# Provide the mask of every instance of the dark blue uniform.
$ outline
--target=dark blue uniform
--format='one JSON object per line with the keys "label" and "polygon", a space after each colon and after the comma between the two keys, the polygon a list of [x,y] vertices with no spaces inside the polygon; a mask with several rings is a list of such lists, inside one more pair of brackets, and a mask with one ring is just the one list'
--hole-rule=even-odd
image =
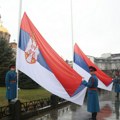
{"label": "dark blue uniform", "polygon": [[92,117],[93,119],[91,120],[96,120],[97,112],[101,111],[100,110],[99,104],[98,93],[97,88],[98,84],[98,80],[95,74],[92,74],[92,75],[89,80],[88,82],[84,81],[81,83],[88,87],[87,100],[87,111],[92,113]]}
{"label": "dark blue uniform", "polygon": [[114,86],[115,84],[115,89],[114,90],[117,94],[116,98],[117,97],[119,97],[120,87],[120,79],[118,78],[117,78],[113,80]]}
{"label": "dark blue uniform", "polygon": [[88,82],[88,83],[85,81],[83,81],[83,84],[88,87],[88,97],[87,108],[88,112],[99,112],[100,111],[99,104],[98,95],[97,88],[98,84],[98,80],[95,74],[91,76]]}
{"label": "dark blue uniform", "polygon": [[15,71],[11,70],[7,72],[5,80],[6,86],[6,90],[7,88],[6,93],[6,97],[8,100],[9,101],[10,101],[15,98],[16,98],[17,88],[17,75]]}

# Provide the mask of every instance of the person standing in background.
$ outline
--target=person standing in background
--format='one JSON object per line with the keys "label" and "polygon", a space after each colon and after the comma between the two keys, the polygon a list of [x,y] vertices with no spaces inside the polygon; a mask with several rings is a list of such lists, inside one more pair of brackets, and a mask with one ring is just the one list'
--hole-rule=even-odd
{"label": "person standing in background", "polygon": [[6,97],[8,101],[8,103],[12,102],[10,101],[16,98],[17,92],[17,75],[15,69],[15,64],[14,66],[13,64],[9,66],[9,70],[10,69],[6,74],[5,80],[6,88]]}
{"label": "person standing in background", "polygon": [[116,93],[116,97],[119,98],[120,87],[120,83],[119,72],[116,72],[115,76],[116,74],[115,79],[112,80],[114,84],[114,90]]}
{"label": "person standing in background", "polygon": [[96,120],[97,112],[101,111],[100,110],[99,104],[98,93],[97,87],[98,85],[98,80],[95,74],[96,68],[92,66],[89,66],[89,68],[91,76],[89,79],[89,80],[87,83],[85,80],[81,83],[84,85],[87,87],[88,87],[87,100],[87,111],[92,113],[92,118],[89,118],[89,120]]}

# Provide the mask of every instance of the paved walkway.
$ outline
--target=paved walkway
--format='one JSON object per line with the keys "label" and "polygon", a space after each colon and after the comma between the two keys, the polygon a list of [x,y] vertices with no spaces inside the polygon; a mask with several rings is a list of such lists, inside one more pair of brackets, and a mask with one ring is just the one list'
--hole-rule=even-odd
{"label": "paved walkway", "polygon": [[[87,109],[86,104],[85,102],[83,106],[79,106],[75,104],[71,104],[60,109],[55,109],[44,115],[35,117],[28,120],[88,120],[91,116],[91,114],[87,112]],[[119,114],[120,110],[119,111],[120,104],[120,100],[115,97],[115,93],[114,92],[110,92],[106,91],[104,92],[102,91],[99,97],[100,102],[100,106],[101,110],[98,114],[97,116],[97,120],[120,120]]]}

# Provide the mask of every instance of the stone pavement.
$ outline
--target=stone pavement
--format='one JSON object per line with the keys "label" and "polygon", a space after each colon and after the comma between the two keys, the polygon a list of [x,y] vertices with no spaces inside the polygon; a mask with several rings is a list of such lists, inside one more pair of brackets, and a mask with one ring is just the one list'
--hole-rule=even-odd
{"label": "stone pavement", "polygon": [[[91,113],[89,113],[87,112],[86,101],[83,106],[81,106],[74,104],[71,103],[71,104],[59,109],[56,109],[52,110],[48,113],[41,116],[42,115],[29,119],[30,120],[87,120],[91,117]],[[101,109],[97,116],[97,120],[120,120],[119,112],[120,112],[119,108],[120,106],[120,100],[115,97],[115,93],[114,92],[102,91],[100,95],[99,94],[100,108]]]}

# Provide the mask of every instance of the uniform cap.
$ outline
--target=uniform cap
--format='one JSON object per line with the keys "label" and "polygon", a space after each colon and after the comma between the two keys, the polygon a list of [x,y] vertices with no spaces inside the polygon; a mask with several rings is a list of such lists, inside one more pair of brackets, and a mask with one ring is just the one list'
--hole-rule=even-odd
{"label": "uniform cap", "polygon": [[92,71],[97,71],[97,69],[95,67],[91,66],[89,66],[89,70]]}
{"label": "uniform cap", "polygon": [[11,68],[15,68],[15,66],[16,65],[12,64],[8,67]]}

